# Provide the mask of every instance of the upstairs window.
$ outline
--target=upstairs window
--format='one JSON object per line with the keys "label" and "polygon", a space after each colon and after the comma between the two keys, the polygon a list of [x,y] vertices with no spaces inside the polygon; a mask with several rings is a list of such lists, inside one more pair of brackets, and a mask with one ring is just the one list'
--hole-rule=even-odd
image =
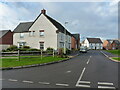
{"label": "upstairs window", "polygon": [[40,30],[39,33],[40,36],[44,36],[44,30]]}
{"label": "upstairs window", "polygon": [[29,34],[29,36],[35,36],[35,31],[30,31]]}
{"label": "upstairs window", "polygon": [[20,38],[24,38],[24,33],[20,33]]}

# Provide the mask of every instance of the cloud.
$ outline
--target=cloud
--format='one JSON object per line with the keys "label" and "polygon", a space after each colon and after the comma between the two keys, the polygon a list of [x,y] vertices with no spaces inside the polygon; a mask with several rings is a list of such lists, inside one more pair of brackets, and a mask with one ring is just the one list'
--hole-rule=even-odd
{"label": "cloud", "polygon": [[2,27],[0,27],[0,29],[10,29],[12,30],[18,25],[20,21],[32,21],[40,14],[40,10],[44,8],[47,10],[47,14],[52,17],[56,20],[60,22],[61,24],[65,26],[64,24],[67,20],[69,22],[66,26],[66,27],[70,32],[75,33],[80,33],[82,37],[86,37],[90,36],[93,37],[112,38],[117,38],[118,36],[118,27],[117,29],[118,20],[117,15],[118,17],[118,6],[117,2],[71,2],[63,2],[59,3],[55,2],[56,3],[48,2],[39,2],[35,3],[31,2],[25,3],[27,2],[13,2],[1,3],[0,1],[0,7],[3,7],[1,8],[0,9],[0,20],[3,22],[0,22],[0,25],[2,25]]}

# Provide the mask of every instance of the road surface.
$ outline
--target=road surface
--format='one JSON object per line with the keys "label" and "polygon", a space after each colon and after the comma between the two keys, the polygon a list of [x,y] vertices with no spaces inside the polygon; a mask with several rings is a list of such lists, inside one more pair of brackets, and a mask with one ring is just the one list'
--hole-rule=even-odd
{"label": "road surface", "polygon": [[89,53],[82,53],[78,56],[67,61],[59,63],[43,66],[28,68],[12,70],[7,70],[3,71],[2,75],[3,75],[2,79],[2,83],[3,88],[96,88],[110,89],[114,89],[118,88],[118,63],[110,60],[106,57],[98,50],[91,50],[87,52]]}

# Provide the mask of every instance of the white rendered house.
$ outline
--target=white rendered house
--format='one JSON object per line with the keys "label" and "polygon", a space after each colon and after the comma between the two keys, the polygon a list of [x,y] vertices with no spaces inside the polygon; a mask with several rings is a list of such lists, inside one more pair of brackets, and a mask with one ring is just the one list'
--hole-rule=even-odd
{"label": "white rendered house", "polygon": [[[13,39],[13,45],[22,46],[31,46],[29,47],[34,48],[46,50],[48,47],[53,48],[56,50],[58,50],[60,48],[64,48],[64,38],[66,38],[65,41],[66,39],[65,43],[66,47],[67,48],[71,50],[71,33],[66,30],[61,24],[47,15],[46,14],[46,10],[42,9],[40,15],[34,20],[36,21],[30,22],[25,22],[21,23],[15,28],[13,32],[14,32]],[[65,33],[66,31],[66,35]]]}
{"label": "white rendered house", "polygon": [[94,50],[99,49],[103,49],[103,44],[100,38],[88,38],[84,40],[82,46],[87,46],[88,49],[96,49]]}

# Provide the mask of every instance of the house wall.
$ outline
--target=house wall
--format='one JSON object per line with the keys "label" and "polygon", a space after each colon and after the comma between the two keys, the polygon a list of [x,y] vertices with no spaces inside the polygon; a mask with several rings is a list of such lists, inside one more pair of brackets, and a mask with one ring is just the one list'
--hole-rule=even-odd
{"label": "house wall", "polygon": [[103,49],[103,47],[101,43],[89,43],[89,49]]}
{"label": "house wall", "polygon": [[71,47],[72,49],[76,49],[77,46],[75,45],[77,44],[76,40],[72,35],[71,42]]}
{"label": "house wall", "polygon": [[83,44],[81,45],[86,46],[87,46],[88,49],[103,49],[103,47],[102,43],[89,43],[89,42],[86,38]]}
{"label": "house wall", "polygon": [[11,46],[12,45],[4,44],[0,44],[0,51],[5,50]]}
{"label": "house wall", "polygon": [[7,33],[1,38],[0,39],[0,44],[11,45],[13,45],[13,33],[11,31],[7,31],[9,32]]}
{"label": "house wall", "polygon": [[[65,42],[66,49],[67,47],[70,51],[71,49],[71,36],[69,35],[65,35],[64,33],[60,32],[56,35],[58,35],[58,48],[64,48],[64,39],[65,39],[66,43]],[[65,36],[66,38],[64,38]]]}
{"label": "house wall", "polygon": [[[58,32],[60,33],[56,33],[57,29],[58,30],[46,17],[42,14],[41,15],[32,26],[29,30],[30,31],[35,31],[34,34],[34,36],[30,36],[29,33],[29,32],[24,33],[24,38],[20,38],[20,33],[16,33],[13,35],[14,39],[13,42],[14,40],[13,44],[16,45],[18,45],[18,42],[26,42],[25,46],[26,45],[32,47],[30,48],[35,48],[40,49],[40,43],[38,42],[44,42],[44,49],[45,51],[48,47],[55,48],[53,49],[58,50],[60,48],[64,48],[64,33]],[[66,48],[70,49],[71,51],[71,37],[70,35],[66,35]],[[44,34],[46,34],[42,37],[40,37],[39,32],[40,30],[44,30]]]}
{"label": "house wall", "polygon": [[[29,35],[28,31],[27,33],[24,33],[24,38],[20,38],[20,33],[15,33],[14,36],[14,45],[18,45],[18,42],[26,42],[26,45],[30,46],[31,48],[35,48],[40,49],[40,43],[38,42],[44,42],[44,50],[45,50],[49,47],[56,49],[57,49],[57,34],[56,32],[57,28],[45,17],[42,13],[41,15],[32,26],[29,30],[30,31],[35,31],[34,33],[36,34],[33,36],[29,36]],[[42,38],[39,34],[40,29],[41,30],[44,30],[44,35]]]}
{"label": "house wall", "polygon": [[113,50],[118,49],[120,49],[120,45],[114,42],[111,44]]}

